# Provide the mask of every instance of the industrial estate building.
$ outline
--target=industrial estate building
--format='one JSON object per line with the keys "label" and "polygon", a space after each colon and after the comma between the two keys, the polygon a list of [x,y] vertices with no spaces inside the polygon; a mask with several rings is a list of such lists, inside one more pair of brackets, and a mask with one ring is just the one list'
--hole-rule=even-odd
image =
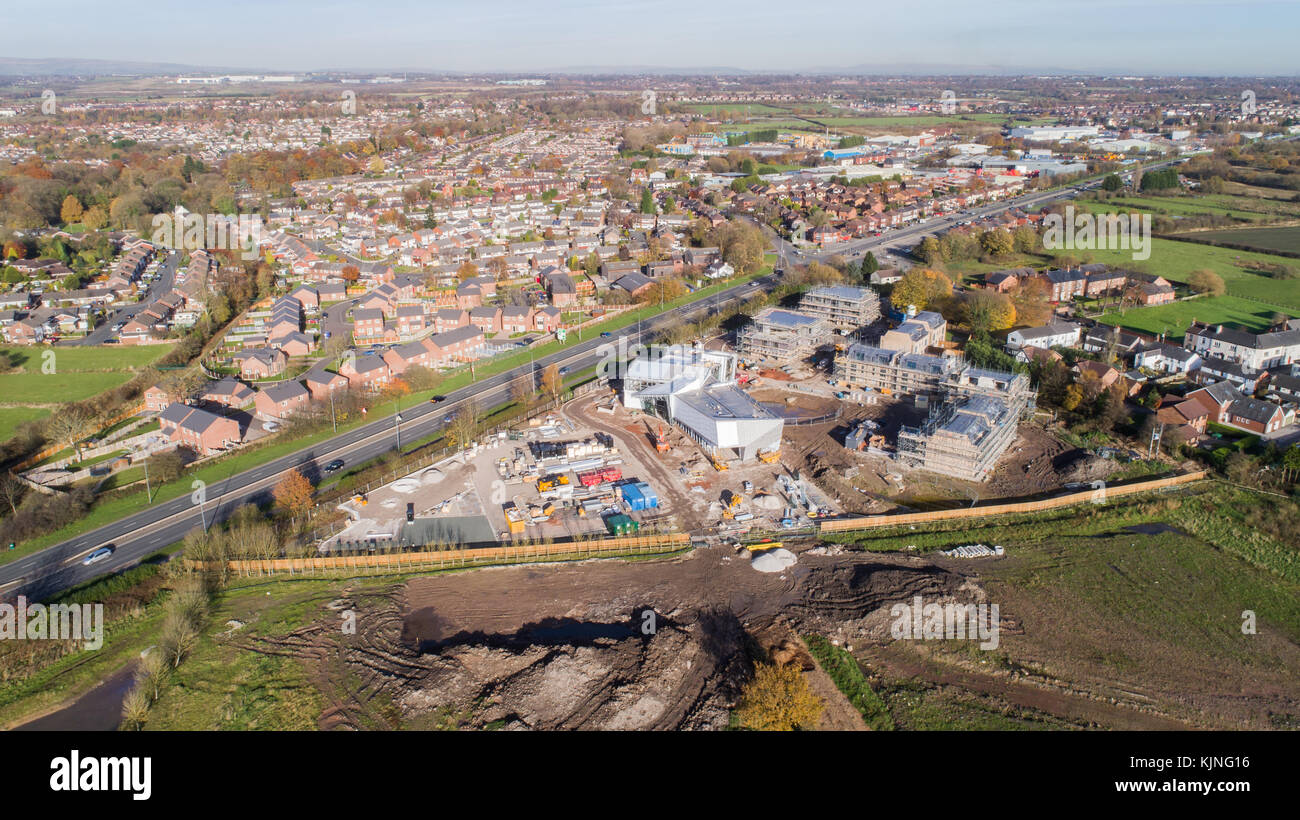
{"label": "industrial estate building", "polygon": [[623,380],[623,403],[627,408],[653,413],[679,426],[713,457],[719,460],[755,458],[759,453],[779,450],[784,423],[781,417],[763,407],[735,382],[736,358],[734,354],[678,345],[655,349],[631,361]]}
{"label": "industrial estate building", "polygon": [[766,308],[753,316],[751,323],[737,332],[736,350],[741,359],[759,361],[764,360],[782,362],[794,361],[811,357],[820,346],[830,343],[834,329],[830,321],[799,312],[777,308]]}

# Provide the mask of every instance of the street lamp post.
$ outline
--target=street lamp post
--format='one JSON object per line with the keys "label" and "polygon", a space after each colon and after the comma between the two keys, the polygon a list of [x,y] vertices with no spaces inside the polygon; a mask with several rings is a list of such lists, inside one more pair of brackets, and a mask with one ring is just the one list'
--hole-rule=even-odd
{"label": "street lamp post", "polygon": [[402,419],[400,413],[395,415],[396,446],[396,447],[400,455],[401,446],[400,443],[400,423]]}

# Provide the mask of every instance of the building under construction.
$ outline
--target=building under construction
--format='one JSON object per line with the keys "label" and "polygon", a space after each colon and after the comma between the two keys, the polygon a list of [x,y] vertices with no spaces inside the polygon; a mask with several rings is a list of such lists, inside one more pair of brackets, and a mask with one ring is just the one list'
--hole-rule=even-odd
{"label": "building under construction", "polygon": [[947,398],[933,409],[928,420],[921,427],[904,427],[898,435],[896,457],[902,465],[971,481],[987,481],[997,463],[1016,437],[1019,421],[1033,411],[1036,395],[1025,375],[967,367],[948,376],[944,383]]}
{"label": "building under construction", "polygon": [[736,352],[745,361],[793,362],[810,358],[818,348],[831,342],[834,337],[832,324],[827,320],[795,311],[776,308],[765,308],[752,316],[749,324],[737,331]]}
{"label": "building under construction", "polygon": [[799,306],[800,312],[827,320],[837,327],[845,329],[858,329],[876,322],[881,316],[879,296],[872,289],[862,287],[837,285],[813,288],[802,295]]}

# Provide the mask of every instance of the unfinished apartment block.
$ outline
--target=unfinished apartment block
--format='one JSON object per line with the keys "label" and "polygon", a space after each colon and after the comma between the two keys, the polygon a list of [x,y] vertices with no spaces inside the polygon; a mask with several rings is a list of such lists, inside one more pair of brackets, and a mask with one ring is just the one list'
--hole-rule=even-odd
{"label": "unfinished apartment block", "polygon": [[953,359],[897,350],[889,350],[855,342],[835,358],[835,377],[847,386],[856,386],[877,391],[886,395],[925,395],[939,392],[945,379],[953,367]]}
{"label": "unfinished apartment block", "polygon": [[1033,411],[1036,395],[1025,375],[968,367],[948,375],[943,384],[947,399],[933,409],[927,422],[919,427],[903,427],[898,436],[896,456],[903,465],[971,481],[986,481],[1000,458],[1015,439],[1019,421]]}
{"label": "unfinished apartment block", "polygon": [[748,361],[792,362],[809,358],[822,346],[829,343],[833,335],[833,327],[827,320],[795,311],[773,308],[767,308],[752,316],[752,322],[737,332],[736,351],[741,358]]}
{"label": "unfinished apartment block", "polygon": [[846,286],[822,286],[808,291],[802,296],[799,307],[801,313],[823,319],[840,329],[857,329],[872,324],[881,317],[880,298],[873,290],[864,287]]}

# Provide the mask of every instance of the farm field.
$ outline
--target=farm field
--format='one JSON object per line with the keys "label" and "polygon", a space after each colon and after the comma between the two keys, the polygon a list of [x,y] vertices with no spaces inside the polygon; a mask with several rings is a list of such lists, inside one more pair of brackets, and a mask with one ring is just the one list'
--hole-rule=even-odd
{"label": "farm field", "polygon": [[1201,239],[1249,246],[1264,251],[1281,251],[1300,254],[1300,227],[1291,227],[1267,227],[1197,232],[1194,236]]}
{"label": "farm field", "polygon": [[[1174,339],[1181,338],[1193,320],[1239,326],[1258,332],[1267,328],[1272,322],[1273,314],[1282,310],[1261,303],[1232,296],[1221,296],[1178,301],[1165,305],[1129,309],[1123,312],[1111,311],[1100,317],[1099,322],[1149,334],[1165,334]],[[1300,316],[1300,311],[1281,311]]]}
{"label": "farm field", "polygon": [[833,117],[829,118],[813,117],[819,122],[831,127],[924,127],[964,122],[1002,123],[1011,118],[1005,114],[975,113],[949,116],[937,115],[909,115],[870,117]]}
{"label": "farm field", "polygon": [[[1075,724],[1120,728],[1223,727],[1294,728],[1300,691],[1292,672],[1299,660],[1300,600],[1297,596],[1295,549],[1252,527],[1250,510],[1261,497],[1205,483],[1177,495],[1090,510],[1074,509],[1026,520],[989,521],[984,527],[958,522],[931,531],[862,538],[859,545],[876,552],[913,544],[922,551],[969,543],[1004,544],[1006,558],[975,562],[947,561],[943,566],[977,571],[990,600],[1000,605],[1003,628],[1001,645],[987,653],[962,645],[917,656],[899,643],[854,652],[874,674],[873,688],[890,707],[899,728],[963,729],[983,711],[948,707],[990,705],[994,715],[1014,715],[1029,709],[1027,725],[1052,725],[1041,713]],[[1241,612],[1253,610],[1261,627],[1256,635],[1243,635]],[[1124,725],[1108,703],[1143,708],[1145,716],[1128,715]]]}
{"label": "farm field", "polygon": [[822,134],[824,130],[811,122],[800,120],[759,120],[744,123],[728,123],[723,130],[730,132],[748,132],[775,129],[780,131],[803,132]]}
{"label": "farm field", "polygon": [[[8,356],[16,372],[0,374],[0,440],[11,438],[21,424],[49,416],[54,405],[84,400],[128,382],[137,370],[157,360],[171,350],[171,345],[84,347],[0,347]],[[52,354],[53,373],[44,373],[43,368],[48,354]]]}
{"label": "farm field", "polygon": [[27,407],[17,406],[19,407],[0,407],[0,440],[6,440],[12,437],[16,432],[18,427],[25,423],[43,418],[49,415],[51,411],[45,408]]}
{"label": "farm field", "polygon": [[1092,213],[1121,213],[1136,212],[1157,215],[1181,216],[1210,214],[1233,217],[1244,220],[1255,221],[1270,218],[1270,214],[1258,212],[1246,206],[1253,203],[1247,198],[1241,207],[1234,208],[1230,206],[1186,197],[1123,197],[1104,201],[1078,203]]}
{"label": "farm field", "polygon": [[728,102],[730,103],[694,103],[683,106],[688,110],[704,114],[733,115],[768,114],[775,113],[785,115],[789,113],[788,109],[781,108],[761,103]]}

